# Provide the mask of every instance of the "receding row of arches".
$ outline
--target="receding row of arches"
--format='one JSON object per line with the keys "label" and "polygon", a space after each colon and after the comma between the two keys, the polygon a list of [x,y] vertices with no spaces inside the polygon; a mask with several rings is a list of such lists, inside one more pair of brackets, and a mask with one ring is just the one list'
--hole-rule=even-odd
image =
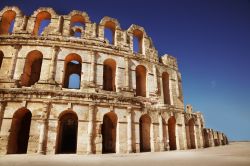
{"label": "receding row of arches", "polygon": [[[46,11],[41,11],[36,15],[35,22],[32,34],[35,35],[41,35],[45,28],[50,24],[52,17],[50,13]],[[12,33],[16,17],[16,12],[12,10],[8,10],[3,13],[2,18],[0,24],[0,34],[7,34]],[[86,28],[85,27],[85,19],[82,15],[78,14],[76,14],[72,16],[70,20],[70,26],[71,32],[69,33],[73,36],[77,36],[77,34],[76,33],[80,31],[81,34],[81,28],[78,27]],[[76,30],[74,32],[71,28],[75,26],[77,26]]]}
{"label": "receding row of arches", "polygon": [[[40,36],[44,31],[46,27],[50,24],[52,17],[50,13],[46,11],[41,11],[36,15],[35,22],[33,30],[32,35]],[[70,35],[75,37],[79,37],[83,36],[84,31],[86,22],[86,20],[83,15],[79,14],[74,14],[76,15],[71,16],[70,23]],[[3,34],[7,34],[12,33],[15,21],[16,16],[16,12],[12,10],[8,10],[3,13],[2,18],[0,24],[0,35]],[[116,28],[117,26],[115,22],[111,21],[106,21],[104,25],[104,38],[109,41],[110,44],[115,44],[115,38]],[[140,29],[135,29],[132,34],[133,34],[133,51],[136,53],[142,53],[143,33]]]}
{"label": "receding row of arches", "polygon": [[[82,66],[82,59],[80,55],[72,53],[65,57],[64,64],[64,73],[62,87],[65,88],[80,89],[81,80]],[[41,72],[43,58],[43,54],[37,50],[33,50],[27,54],[21,78],[21,86],[25,86],[28,87],[33,85],[39,81]],[[116,61],[110,58],[103,61],[103,90],[112,91],[116,91],[116,67],[117,69]],[[147,71],[146,67],[142,65],[138,65],[135,70],[136,78],[136,96],[140,96],[147,97],[146,91],[147,87],[146,88],[147,80]],[[163,72],[162,75],[163,94],[164,98],[164,104],[170,104],[169,76],[167,72]],[[0,51],[0,68],[1,68],[4,55],[2,51]]]}
{"label": "receding row of arches", "polygon": [[[14,113],[12,120],[10,132],[8,141],[7,154],[22,154],[27,153],[28,147],[30,128],[31,123],[32,115],[31,111],[25,108],[21,108]],[[56,143],[56,147],[55,154],[70,153],[76,153],[77,151],[78,119],[77,114],[70,110],[66,110],[59,115],[58,122],[57,134]],[[102,153],[116,153],[116,146],[117,124],[118,120],[117,115],[113,112],[107,112],[103,117],[102,125],[101,129],[102,139]],[[143,114],[139,120],[140,150],[142,152],[146,152],[151,151],[151,126],[152,124],[150,116],[147,114]],[[169,136],[169,142],[170,150],[176,150],[176,122],[173,116],[169,118],[167,125],[164,120],[164,127],[163,129],[164,137],[167,138],[167,131]],[[168,126],[168,129],[165,127]]]}

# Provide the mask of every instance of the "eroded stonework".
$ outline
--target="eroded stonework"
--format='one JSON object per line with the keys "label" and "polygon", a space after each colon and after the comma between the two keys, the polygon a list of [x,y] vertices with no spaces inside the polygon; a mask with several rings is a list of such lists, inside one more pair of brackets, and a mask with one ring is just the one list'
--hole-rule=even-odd
{"label": "eroded stonework", "polygon": [[[183,101],[181,75],[178,68],[176,59],[168,54],[159,58],[158,53],[143,27],[132,25],[126,30],[122,30],[118,21],[114,18],[104,17],[99,24],[92,23],[87,13],[79,11],[73,11],[67,15],[57,15],[52,8],[38,8],[31,17],[26,16],[16,7],[6,7],[0,11],[0,103],[0,154],[7,154],[35,153],[46,154],[71,153],[83,154],[100,153],[124,153],[189,149],[224,145],[228,143],[227,138],[223,133],[205,128],[204,118],[200,112],[192,112],[192,105],[187,105],[185,111]],[[106,29],[112,33],[111,38],[106,35]],[[45,21],[49,22],[46,27],[42,27]]]}

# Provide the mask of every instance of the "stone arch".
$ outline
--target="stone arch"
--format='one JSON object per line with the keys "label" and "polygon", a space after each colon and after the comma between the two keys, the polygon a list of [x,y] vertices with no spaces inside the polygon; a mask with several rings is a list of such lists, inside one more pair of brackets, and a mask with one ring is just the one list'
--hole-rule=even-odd
{"label": "stone arch", "polygon": [[71,28],[71,35],[75,37],[81,38],[82,37],[84,32],[84,28],[80,26],[73,26],[75,27]]}
{"label": "stone arch", "polygon": [[141,96],[146,97],[146,90],[147,76],[146,78],[147,74],[147,70],[146,67],[142,65],[138,65],[136,68],[136,96]]}
{"label": "stone arch", "polygon": [[170,100],[170,96],[169,81],[169,74],[167,72],[163,72],[162,75],[162,82],[163,90],[164,104],[168,104],[169,105],[171,104]]}
{"label": "stone arch", "polygon": [[[80,11],[76,10],[71,11],[68,15],[71,19],[71,24],[72,22],[73,21],[82,21],[84,23],[91,23],[90,19],[87,13],[85,12]],[[73,17],[73,20],[72,19]]]}
{"label": "stone arch", "polygon": [[4,12],[2,16],[0,27],[0,34],[5,34],[12,33],[12,29],[14,26],[14,24],[16,16],[16,12],[12,10],[8,10]]}
{"label": "stone arch", "polygon": [[127,31],[128,33],[132,34],[133,40],[133,52],[137,53],[141,53],[142,55],[143,51],[143,38],[147,36],[145,31],[144,28],[137,25],[132,24]]}
{"label": "stone arch", "polygon": [[176,120],[174,116],[171,116],[168,120],[168,130],[169,140],[169,144],[170,150],[175,150],[177,149],[176,144]]}
{"label": "stone arch", "polygon": [[[104,27],[104,38],[109,40],[110,45],[111,44],[115,44],[115,37],[116,29],[121,29],[118,20],[110,17],[105,16],[100,22],[100,25]],[[112,33],[111,36],[108,36],[107,32],[110,31]]]}
{"label": "stone arch", "polygon": [[133,32],[133,52],[137,53],[141,53],[142,55],[143,43],[143,32],[137,29],[136,28]]}
{"label": "stone arch", "polygon": [[2,64],[4,56],[4,54],[0,49],[0,70],[2,65]]}
{"label": "stone arch", "polygon": [[75,13],[75,14],[71,16],[70,21],[70,32],[71,36],[76,36],[76,33],[81,33],[81,37],[84,32],[86,20],[85,15],[81,13]]}
{"label": "stone arch", "polygon": [[56,153],[59,154],[68,153],[66,154],[72,153],[76,153],[77,149],[77,140],[78,122],[78,118],[77,114],[73,111],[69,110],[66,110],[61,113],[58,118],[58,123],[57,138]]}
{"label": "stone arch", "polygon": [[113,112],[108,112],[110,113],[106,113],[103,118],[103,122],[101,131],[102,135],[102,153],[116,153],[116,137],[117,119],[118,119],[116,114]]}
{"label": "stone arch", "polygon": [[0,15],[4,15],[2,14],[5,13],[7,11],[11,10],[15,12],[17,17],[22,17],[23,15],[22,11],[16,6],[8,6],[4,7],[0,12]]}
{"label": "stone arch", "polygon": [[12,120],[10,132],[8,142],[7,154],[23,154],[27,153],[28,144],[29,140],[29,136],[31,120],[32,115],[30,111],[26,108],[19,108],[14,114]]}
{"label": "stone arch", "polygon": [[112,59],[106,59],[103,64],[103,90],[111,91],[115,91],[116,89],[115,81],[116,73],[116,61]]}
{"label": "stone arch", "polygon": [[194,149],[196,148],[195,139],[195,122],[193,118],[189,119],[187,126],[187,131],[186,129],[187,133],[186,131],[187,138],[187,142],[189,150],[190,149]]}
{"label": "stone arch", "polygon": [[28,87],[35,84],[35,83],[39,81],[40,77],[41,69],[42,65],[43,55],[40,51],[36,50],[32,50],[34,51],[30,51],[27,56],[26,59],[24,67],[22,76],[21,77],[21,84],[22,86],[26,86]]}
{"label": "stone arch", "polygon": [[40,11],[36,16],[35,24],[34,27],[33,31],[33,35],[40,35],[42,32],[41,28],[46,28],[42,26],[43,21],[48,20],[48,23],[46,24],[49,24],[52,16],[48,11]]}
{"label": "stone arch", "polygon": [[140,152],[147,152],[151,151],[151,146],[150,133],[151,123],[151,119],[149,115],[147,114],[145,114],[141,116],[139,121],[140,135]]}
{"label": "stone arch", "polygon": [[82,61],[81,56],[77,54],[73,53],[67,55],[64,61],[64,73],[63,84],[63,88],[73,88],[69,86],[72,80],[69,79],[72,74],[77,74],[79,77],[79,81],[75,84],[78,84],[72,89],[78,89],[80,88],[81,80]]}

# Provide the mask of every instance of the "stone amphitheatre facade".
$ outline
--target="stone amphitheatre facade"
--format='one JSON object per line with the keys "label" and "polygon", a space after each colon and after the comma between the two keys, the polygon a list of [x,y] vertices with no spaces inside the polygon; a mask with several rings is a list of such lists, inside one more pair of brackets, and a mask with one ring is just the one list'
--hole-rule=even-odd
{"label": "stone amphitheatre facade", "polygon": [[[190,104],[184,109],[181,78],[176,59],[168,54],[159,57],[150,37],[146,33],[143,27],[132,25],[126,30],[122,30],[118,21],[114,18],[104,17],[99,24],[91,22],[87,13],[79,11],[73,11],[66,15],[58,15],[52,8],[39,8],[30,17],[26,16],[16,7],[6,7],[0,11],[0,131],[0,154],[20,154],[25,153],[32,154],[36,153],[45,154],[75,153],[79,154],[122,153],[152,152],[161,151],[191,149],[228,144],[227,138],[223,133],[205,128],[204,118],[200,112],[193,112]],[[112,38],[106,38],[106,29],[111,32]],[[42,28],[43,21],[50,21],[47,25]]]}

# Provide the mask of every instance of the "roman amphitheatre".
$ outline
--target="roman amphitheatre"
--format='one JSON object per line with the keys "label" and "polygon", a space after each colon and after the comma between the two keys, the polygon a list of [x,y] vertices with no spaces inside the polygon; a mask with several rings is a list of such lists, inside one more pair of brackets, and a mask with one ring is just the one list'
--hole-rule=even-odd
{"label": "roman amphitheatre", "polygon": [[[121,29],[119,21],[106,16],[98,23],[93,23],[87,13],[75,10],[66,15],[59,15],[51,8],[39,8],[30,16],[25,16],[18,7],[4,7],[0,12],[0,96],[0,146],[1,162],[8,161],[8,157],[14,155],[18,157],[22,154],[41,154],[51,156],[59,156],[73,154],[93,156],[98,154],[115,153],[119,156],[129,153],[141,156],[148,153],[136,154],[142,152],[153,152],[174,151],[205,148],[229,144],[227,136],[221,132],[206,128],[204,118],[201,112],[194,112],[191,105],[183,105],[182,80],[175,57],[167,54],[160,56],[154,45],[152,40],[147,34],[143,27],[133,24],[126,30]],[[112,38],[108,39],[105,33],[107,28],[112,34]],[[43,29],[42,24],[44,20],[50,21]],[[72,82],[77,85],[72,87]]]}

